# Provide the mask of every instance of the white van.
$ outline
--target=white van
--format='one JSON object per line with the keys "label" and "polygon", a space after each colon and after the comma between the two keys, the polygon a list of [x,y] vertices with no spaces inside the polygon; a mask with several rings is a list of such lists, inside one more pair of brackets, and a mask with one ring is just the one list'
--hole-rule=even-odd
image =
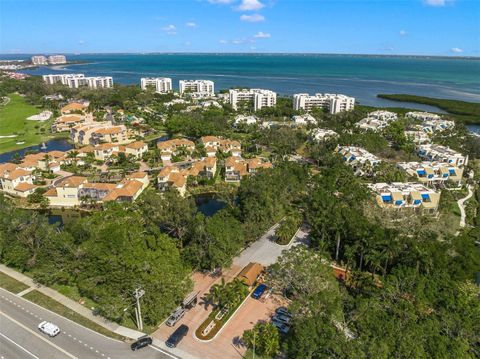
{"label": "white van", "polygon": [[46,321],[42,321],[38,326],[38,328],[41,332],[46,334],[50,336],[50,337],[54,337],[60,333],[60,331],[59,327],[52,323]]}

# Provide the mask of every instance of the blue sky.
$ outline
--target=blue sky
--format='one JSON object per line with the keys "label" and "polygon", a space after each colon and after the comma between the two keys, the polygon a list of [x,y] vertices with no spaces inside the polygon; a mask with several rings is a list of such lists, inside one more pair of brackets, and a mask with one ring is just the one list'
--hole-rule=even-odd
{"label": "blue sky", "polygon": [[443,55],[480,56],[480,0],[470,0],[251,0],[56,0],[52,1],[0,0],[0,52],[5,53],[58,53],[113,52],[295,52]]}

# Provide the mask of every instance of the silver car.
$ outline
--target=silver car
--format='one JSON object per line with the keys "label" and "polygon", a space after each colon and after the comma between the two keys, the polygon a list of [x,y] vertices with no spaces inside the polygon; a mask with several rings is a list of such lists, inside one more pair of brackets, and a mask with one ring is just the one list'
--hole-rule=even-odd
{"label": "silver car", "polygon": [[180,307],[178,307],[171,315],[166,322],[166,325],[171,327],[175,325],[184,315],[186,310],[184,308]]}

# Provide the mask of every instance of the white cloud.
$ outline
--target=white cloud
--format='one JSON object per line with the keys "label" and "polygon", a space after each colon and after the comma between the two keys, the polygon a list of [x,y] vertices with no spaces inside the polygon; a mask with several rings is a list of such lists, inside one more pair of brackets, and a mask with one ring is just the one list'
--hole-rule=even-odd
{"label": "white cloud", "polygon": [[243,11],[255,11],[259,10],[265,6],[264,4],[257,0],[242,0],[240,5],[237,8],[238,10]]}
{"label": "white cloud", "polygon": [[194,22],[189,22],[185,23],[185,26],[188,27],[193,28],[197,27],[197,24]]}
{"label": "white cloud", "polygon": [[400,36],[404,36],[408,35],[408,32],[405,30],[400,30],[399,33]]}
{"label": "white cloud", "polygon": [[189,41],[187,41],[183,44],[186,46],[190,46],[191,44],[191,42]]}
{"label": "white cloud", "polygon": [[451,52],[459,54],[457,53],[463,53],[464,51],[463,49],[456,47],[454,47],[450,49]]}
{"label": "white cloud", "polygon": [[81,45],[85,44],[85,41],[84,40],[80,40],[79,39],[78,44]]}
{"label": "white cloud", "polygon": [[218,43],[223,44],[228,44],[228,41],[223,39],[222,39],[218,41],[220,42]]}
{"label": "white cloud", "polygon": [[428,6],[438,7],[442,7],[446,5],[450,2],[452,2],[455,0],[423,0],[423,3]]}
{"label": "white cloud", "polygon": [[240,20],[242,21],[249,22],[261,22],[265,20],[265,17],[259,14],[256,14],[248,15],[245,14],[240,16]]}
{"label": "white cloud", "polygon": [[163,27],[162,26],[162,30],[168,34],[169,35],[175,35],[177,34],[176,30],[176,26],[171,24]]}
{"label": "white cloud", "polygon": [[254,35],[254,38],[271,38],[271,34],[269,33],[265,33],[261,31],[258,32],[258,33]]}
{"label": "white cloud", "polygon": [[236,45],[237,45],[245,43],[245,40],[240,39],[236,39],[231,42]]}
{"label": "white cloud", "polygon": [[250,48],[251,50],[255,50],[258,49],[254,46],[251,46]]}

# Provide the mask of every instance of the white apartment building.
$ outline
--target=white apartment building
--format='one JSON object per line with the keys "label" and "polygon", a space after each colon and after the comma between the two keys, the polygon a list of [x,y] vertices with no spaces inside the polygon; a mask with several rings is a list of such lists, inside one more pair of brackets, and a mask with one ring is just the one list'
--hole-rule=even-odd
{"label": "white apartment building", "polygon": [[113,87],[113,78],[108,76],[85,77],[84,74],[51,74],[47,75],[43,75],[43,80],[48,84],[62,83],[62,84],[72,88],[87,87],[95,89],[98,88],[109,88]]}
{"label": "white apartment building", "polygon": [[46,57],[42,55],[38,56],[33,56],[31,57],[31,61],[33,65],[48,65],[48,61]]}
{"label": "white apartment building", "polygon": [[161,77],[157,77],[155,78],[141,78],[141,89],[146,91],[147,87],[153,87],[155,88],[155,92],[160,93],[167,93],[172,91],[172,80],[171,78]]}
{"label": "white apartment building", "polygon": [[335,151],[341,155],[343,160],[350,166],[352,167],[356,175],[363,175],[372,172],[374,167],[378,165],[381,162],[379,158],[362,148],[354,146],[337,146]]}
{"label": "white apartment building", "polygon": [[425,144],[417,147],[417,152],[418,156],[424,160],[429,161],[444,162],[459,167],[468,164],[468,156],[465,156],[445,146],[434,144]]}
{"label": "white apartment building", "polygon": [[311,115],[309,114],[306,114],[302,115],[296,115],[292,117],[292,119],[296,125],[302,125],[313,124],[313,125],[317,124],[317,120]]}
{"label": "white apartment building", "polygon": [[405,136],[413,141],[413,143],[418,144],[416,145],[427,144],[431,142],[431,140],[427,133],[423,131],[408,130],[406,131],[405,132]]}
{"label": "white apartment building", "polygon": [[61,64],[65,64],[67,61],[65,56],[63,55],[50,55],[52,56],[48,56],[48,62],[50,65]]}
{"label": "white apartment building", "polygon": [[384,110],[379,110],[368,113],[367,117],[379,120],[381,120],[389,122],[394,121],[398,119],[398,117],[396,113]]}
{"label": "white apartment building", "polygon": [[257,123],[258,122],[258,118],[255,116],[237,115],[234,120],[234,125],[236,126],[240,124],[253,125]]}
{"label": "white apartment building", "polygon": [[355,104],[355,98],[340,94],[322,94],[318,93],[314,95],[310,95],[306,93],[302,93],[293,95],[294,110],[302,110],[309,111],[314,108],[322,108],[328,110],[330,114],[335,114],[344,111],[348,111],[353,109]]}
{"label": "white apartment building", "polygon": [[381,183],[369,184],[368,186],[375,194],[377,203],[380,207],[388,209],[417,208],[431,212],[435,212],[437,209],[439,204],[441,192],[431,189],[420,183],[408,183],[394,182],[389,184],[385,183]]}
{"label": "white apartment building", "polygon": [[213,96],[214,94],[214,82],[209,80],[179,80],[179,89],[181,96],[185,93],[191,93],[192,95]]}
{"label": "white apartment building", "polygon": [[428,120],[424,121],[422,125],[418,125],[421,126],[423,131],[427,133],[429,133],[440,132],[448,129],[452,129],[455,127],[455,123],[456,122],[447,120],[441,119],[437,119],[439,120]]}
{"label": "white apartment building", "polygon": [[361,120],[354,125],[361,129],[365,130],[369,130],[374,132],[378,132],[388,126],[388,124],[394,121],[398,118],[397,114],[389,111],[379,110],[372,112],[368,113],[367,117]]}
{"label": "white apartment building", "polygon": [[99,88],[112,88],[113,86],[113,78],[108,76],[98,76],[96,77],[87,77],[87,86],[94,89]]}
{"label": "white apartment building", "polygon": [[405,171],[410,176],[415,177],[419,182],[426,183],[441,183],[450,180],[458,183],[461,181],[463,174],[463,167],[459,167],[443,162],[432,162],[427,161],[423,162],[403,162],[397,163],[397,166]]}
{"label": "white apartment building", "polygon": [[417,120],[425,121],[434,120],[440,120],[441,118],[441,116],[439,115],[426,112],[421,112],[413,111],[415,112],[410,112],[406,113],[406,117],[409,118]]}
{"label": "white apartment building", "polygon": [[42,77],[44,82],[50,85],[57,83],[61,83],[65,85],[68,85],[68,79],[71,78],[85,78],[84,74],[50,74],[48,75],[43,75]]}
{"label": "white apartment building", "polygon": [[316,129],[312,129],[309,133],[309,136],[312,141],[318,141],[316,142],[324,141],[330,138],[334,138],[339,136],[338,135],[335,131],[328,129],[314,128]]}
{"label": "white apartment building", "polygon": [[236,111],[238,102],[253,102],[254,111],[259,110],[264,107],[272,107],[276,105],[276,100],[277,94],[271,90],[259,89],[229,89],[229,102]]}

